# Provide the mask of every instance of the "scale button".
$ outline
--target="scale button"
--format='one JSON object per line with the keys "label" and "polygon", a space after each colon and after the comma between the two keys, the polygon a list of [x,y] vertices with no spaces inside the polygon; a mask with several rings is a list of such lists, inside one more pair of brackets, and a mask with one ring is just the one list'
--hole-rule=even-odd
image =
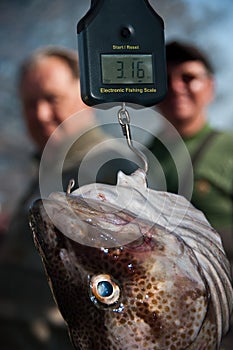
{"label": "scale button", "polygon": [[129,38],[133,33],[133,28],[130,26],[126,27],[123,27],[121,30],[121,36],[125,39]]}

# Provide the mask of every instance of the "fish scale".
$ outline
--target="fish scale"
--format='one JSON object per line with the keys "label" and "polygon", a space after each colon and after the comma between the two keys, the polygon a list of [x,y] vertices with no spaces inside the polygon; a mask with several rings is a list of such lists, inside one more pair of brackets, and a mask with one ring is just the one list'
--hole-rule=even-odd
{"label": "fish scale", "polygon": [[42,258],[54,297],[67,324],[73,345],[78,350],[130,350],[135,349],[158,350],[215,350],[219,348],[221,338],[227,332],[232,308],[232,290],[229,265],[222,247],[219,236],[208,223],[203,214],[196,210],[183,197],[147,189],[143,172],[140,170],[130,176],[119,174],[117,186],[99,184],[87,185],[69,194],[59,193],[52,194],[48,199],[39,200],[34,203],[30,211],[30,221],[35,243]]}

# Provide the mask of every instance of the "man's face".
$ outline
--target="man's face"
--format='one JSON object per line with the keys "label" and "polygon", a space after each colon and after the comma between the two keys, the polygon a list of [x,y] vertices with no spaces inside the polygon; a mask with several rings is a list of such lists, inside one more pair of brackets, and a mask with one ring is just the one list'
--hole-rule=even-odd
{"label": "man's face", "polygon": [[60,59],[55,57],[47,57],[49,58],[44,58],[32,69],[28,72],[21,86],[21,90],[20,92],[22,100],[25,117],[29,132],[39,149],[43,149],[47,141],[53,132],[57,127],[59,125],[71,115],[85,107],[81,100],[80,95],[79,80],[75,79],[66,63]]}
{"label": "man's face", "polygon": [[185,61],[187,62],[172,64],[168,64],[167,70],[168,76],[168,93],[166,97],[158,106],[161,113],[175,126],[181,123],[187,123],[192,122],[197,118],[205,117],[205,110],[212,100],[214,94],[213,79],[204,66],[201,61]]}

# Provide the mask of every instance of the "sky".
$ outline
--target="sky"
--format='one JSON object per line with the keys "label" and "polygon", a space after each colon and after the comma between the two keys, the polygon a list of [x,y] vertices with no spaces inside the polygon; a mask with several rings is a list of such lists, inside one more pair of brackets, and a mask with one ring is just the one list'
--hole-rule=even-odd
{"label": "sky", "polygon": [[[58,0],[54,1],[40,0],[0,0],[0,40],[1,44],[0,57],[0,108],[1,112],[0,123],[0,208],[1,211],[1,199],[9,196],[13,197],[19,194],[27,183],[27,171],[26,162],[32,147],[27,135],[22,119],[22,114],[17,92],[17,70],[20,63],[31,51],[41,46],[51,44],[63,45],[70,48],[77,49],[76,24],[90,7],[91,0]],[[233,47],[232,43],[233,29],[233,0],[150,0],[149,2],[164,20],[165,24],[165,36],[167,40],[174,39],[183,39],[197,44],[208,53],[214,65],[216,72],[216,99],[209,110],[209,119],[214,126],[221,129],[228,129],[233,130],[233,104],[232,91],[233,71],[232,67],[233,57]],[[148,115],[147,122],[153,123]],[[142,124],[146,121],[142,118]]]}

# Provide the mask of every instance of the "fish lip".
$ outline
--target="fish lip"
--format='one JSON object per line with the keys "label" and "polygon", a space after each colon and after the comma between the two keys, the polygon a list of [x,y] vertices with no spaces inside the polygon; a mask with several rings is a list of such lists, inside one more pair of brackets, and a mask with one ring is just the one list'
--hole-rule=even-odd
{"label": "fish lip", "polygon": [[35,202],[30,211],[30,215],[35,217],[35,220],[43,220],[52,224],[65,236],[80,244],[100,248],[114,248],[126,245],[135,241],[142,236],[141,229],[132,213],[126,213],[120,208],[111,204],[109,205],[93,199],[79,197],[71,195],[65,195],[62,193],[56,193],[51,195],[48,199],[39,200]]}
{"label": "fish lip", "polygon": [[29,216],[29,224],[33,232],[36,230],[37,224],[38,222],[41,223],[42,219],[41,211],[43,210],[43,200],[41,199],[36,199],[31,205],[29,209],[28,218]]}

